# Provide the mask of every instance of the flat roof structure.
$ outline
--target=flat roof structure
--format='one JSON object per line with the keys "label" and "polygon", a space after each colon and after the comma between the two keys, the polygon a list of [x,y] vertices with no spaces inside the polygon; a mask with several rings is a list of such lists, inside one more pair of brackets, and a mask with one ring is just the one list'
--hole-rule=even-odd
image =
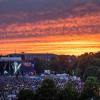
{"label": "flat roof structure", "polygon": [[0,62],[5,62],[12,61],[10,62],[15,61],[20,61],[18,62],[22,61],[22,58],[20,57],[1,57],[0,60]]}

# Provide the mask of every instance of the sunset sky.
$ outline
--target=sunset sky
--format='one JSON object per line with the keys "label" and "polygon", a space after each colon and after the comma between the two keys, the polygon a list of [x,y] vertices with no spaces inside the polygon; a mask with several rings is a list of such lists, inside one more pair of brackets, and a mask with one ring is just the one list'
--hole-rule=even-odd
{"label": "sunset sky", "polygon": [[0,54],[19,53],[23,52],[28,53],[52,53],[56,54],[75,55],[79,55],[86,52],[96,52],[100,51],[100,0],[0,0]]}

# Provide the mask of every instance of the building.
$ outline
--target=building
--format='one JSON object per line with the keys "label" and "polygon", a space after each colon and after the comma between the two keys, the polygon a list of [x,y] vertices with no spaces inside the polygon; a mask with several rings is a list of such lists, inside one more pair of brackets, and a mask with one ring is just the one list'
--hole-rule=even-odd
{"label": "building", "polygon": [[51,54],[41,54],[37,53],[39,54],[29,53],[22,53],[18,54],[10,54],[4,57],[0,57],[0,59],[1,65],[0,65],[3,72],[3,74],[5,70],[6,71],[9,73],[13,73],[16,74],[19,70],[23,72],[23,73],[26,72],[24,73],[30,72],[34,72],[36,70],[37,71],[36,67],[38,62],[38,59],[44,62],[44,64],[47,64],[48,61],[55,57],[57,57],[57,55]]}
{"label": "building", "polygon": [[28,61],[34,61],[35,58],[42,60],[48,61],[53,58],[58,56],[54,54],[50,54],[46,53],[48,54],[43,53],[45,54],[41,53],[21,53],[19,54],[11,54],[8,56],[17,57],[22,57],[23,60]]}

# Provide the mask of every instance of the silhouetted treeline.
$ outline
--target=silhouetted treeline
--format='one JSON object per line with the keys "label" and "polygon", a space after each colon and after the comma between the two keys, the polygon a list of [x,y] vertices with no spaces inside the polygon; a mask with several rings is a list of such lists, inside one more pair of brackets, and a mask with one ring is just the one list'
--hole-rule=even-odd
{"label": "silhouetted treeline", "polygon": [[36,67],[38,73],[41,72],[43,72],[43,70],[48,69],[55,72],[56,73],[67,73],[71,75],[77,75],[81,77],[81,78],[85,80],[87,77],[88,76],[94,76],[98,78],[100,81],[100,52],[96,53],[92,53],[92,52],[90,53],[86,53],[76,57],[77,56],[73,56],[59,55],[58,57],[50,59],[49,61],[43,61],[38,59],[37,64],[35,67]]}
{"label": "silhouetted treeline", "polygon": [[98,78],[100,81],[100,52],[96,53],[86,53],[78,57],[77,64],[77,72],[79,76],[81,76],[82,79],[85,79],[89,76],[94,76]]}
{"label": "silhouetted treeline", "polygon": [[[51,72],[56,73],[67,73],[71,75],[76,75],[80,76],[84,81],[87,77],[88,76],[96,76],[100,81],[100,52],[94,53],[90,52],[92,53],[86,53],[79,56],[76,56],[72,55],[74,56],[66,55],[60,55],[50,58],[52,59],[46,60],[37,58],[33,58],[35,59],[31,62],[34,63],[35,71],[36,69],[37,74],[39,74],[43,72],[45,71],[43,70],[51,70]],[[2,75],[4,68],[4,64],[5,62],[0,62],[0,72]],[[11,62],[9,63],[8,61],[8,63],[6,62],[8,66],[9,66],[9,64],[13,63]],[[9,72],[9,67],[6,67],[6,71],[7,69]],[[13,71],[14,70],[12,70],[11,75]]]}

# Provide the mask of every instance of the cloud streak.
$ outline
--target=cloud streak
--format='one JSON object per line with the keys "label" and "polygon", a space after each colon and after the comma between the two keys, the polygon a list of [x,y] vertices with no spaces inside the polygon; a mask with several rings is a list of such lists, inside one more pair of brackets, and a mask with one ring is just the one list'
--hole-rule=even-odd
{"label": "cloud streak", "polygon": [[100,14],[99,13],[95,15],[92,14],[91,16],[89,15],[88,15],[81,17],[80,16],[72,18],[65,18],[63,19],[61,18],[54,20],[39,21],[34,23],[30,22],[26,23],[14,23],[7,25],[9,24],[1,25],[0,28],[0,33],[3,33],[0,36],[1,39],[10,38],[15,38],[22,37],[20,38],[36,37],[34,38],[49,36],[62,35],[66,35],[70,34],[68,35],[77,34],[99,34],[100,32],[100,23],[99,18]]}
{"label": "cloud streak", "polygon": [[[70,54],[74,54],[75,49],[76,50],[76,54],[79,54],[85,51],[90,51],[96,51],[100,50],[100,19],[100,0],[9,0],[0,0],[0,46],[1,44],[0,52],[3,53],[7,52],[8,53],[14,52],[15,49],[17,53],[18,52],[21,52],[26,50],[26,52],[49,52],[61,54]],[[89,44],[85,46],[86,42],[91,42],[95,44]],[[34,45],[37,48],[33,48]],[[63,44],[67,42],[69,43],[65,44]],[[67,46],[71,44],[72,42],[71,46]],[[81,43],[85,42],[84,43],[84,44]],[[76,49],[79,48],[79,50]]]}

